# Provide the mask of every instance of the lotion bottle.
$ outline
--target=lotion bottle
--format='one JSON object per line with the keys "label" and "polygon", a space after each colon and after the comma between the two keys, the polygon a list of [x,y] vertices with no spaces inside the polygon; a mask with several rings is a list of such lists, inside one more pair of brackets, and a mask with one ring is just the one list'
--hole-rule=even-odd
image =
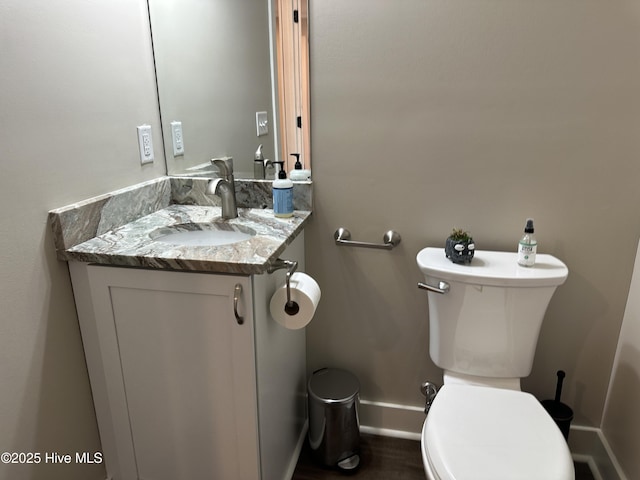
{"label": "lotion bottle", "polygon": [[291,217],[293,214],[293,182],[289,179],[288,179],[283,167],[284,163],[283,161],[275,161],[273,162],[276,166],[277,174],[277,179],[273,181],[272,192],[273,190],[273,207],[275,217],[284,218]]}
{"label": "lotion bottle", "polygon": [[528,218],[525,225],[524,234],[519,243],[518,250],[518,264],[522,266],[529,267],[533,266],[535,264],[535,260],[537,249],[537,241],[535,237],[534,230],[533,219]]}

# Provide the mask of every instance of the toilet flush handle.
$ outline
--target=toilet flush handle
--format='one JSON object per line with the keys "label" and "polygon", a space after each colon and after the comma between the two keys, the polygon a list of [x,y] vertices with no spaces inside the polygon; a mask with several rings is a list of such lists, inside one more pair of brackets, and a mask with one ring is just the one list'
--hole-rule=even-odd
{"label": "toilet flush handle", "polygon": [[437,293],[444,294],[449,292],[450,286],[447,282],[440,281],[437,287],[435,286],[420,282],[417,283],[418,288]]}

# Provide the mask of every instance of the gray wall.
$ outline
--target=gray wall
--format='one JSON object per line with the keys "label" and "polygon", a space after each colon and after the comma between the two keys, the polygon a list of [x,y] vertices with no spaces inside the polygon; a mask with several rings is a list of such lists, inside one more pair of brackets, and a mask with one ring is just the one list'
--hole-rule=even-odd
{"label": "gray wall", "polygon": [[[558,255],[570,266],[570,278],[553,299],[543,328],[533,372],[523,387],[544,398],[553,396],[556,368],[567,370],[566,401],[576,409],[577,423],[599,425],[625,305],[640,227],[637,217],[640,128],[640,6],[637,2],[592,0],[533,1],[311,0],[314,180],[316,210],[306,237],[307,268],[321,283],[324,299],[308,331],[309,367],[337,365],[352,369],[362,380],[365,399],[420,406],[419,381],[439,378],[441,373],[428,359],[427,299],[414,286],[421,279],[414,256],[424,245],[440,245],[452,226],[470,228],[480,248],[514,250],[526,216],[535,216],[541,251]],[[3,312],[0,327],[0,450],[72,453],[100,449],[67,268],[56,260],[46,220],[47,210],[164,174],[145,1],[97,3],[0,0],[0,126],[0,149],[3,234],[0,239],[0,295]],[[0,479],[104,479],[102,466],[0,466]],[[405,239],[399,248],[391,252],[337,248],[331,238],[338,225],[349,228],[356,239],[377,240],[389,227],[399,230]],[[157,162],[152,166],[140,167],[134,127],[144,122],[153,125]],[[623,386],[615,385],[618,400],[629,392]]]}
{"label": "gray wall", "polygon": [[[106,2],[71,0],[67,2],[0,0],[0,195],[2,227],[0,238],[0,427],[0,452],[57,452],[61,454],[101,450],[67,266],[56,259],[47,221],[48,210],[164,174],[164,169],[146,0],[121,0]],[[0,465],[0,480],[105,479],[103,465],[47,465],[44,460],[38,465]],[[152,124],[156,162],[152,165],[140,167],[135,126],[145,123]]]}
{"label": "gray wall", "polygon": [[[542,330],[532,373],[522,387],[541,398],[553,398],[557,368],[568,372],[563,399],[574,408],[576,424],[599,426],[630,281],[640,228],[639,150],[640,142],[640,3],[633,1],[572,0],[550,1],[387,0],[311,1],[311,65],[314,214],[306,239],[308,271],[315,275],[323,289],[323,300],[308,331],[309,369],[330,365],[347,367],[361,378],[363,399],[407,405],[424,405],[418,384],[425,379],[441,382],[441,372],[428,358],[427,298],[414,284],[423,279],[415,263],[415,255],[424,246],[441,246],[453,226],[471,230],[479,249],[515,250],[527,216],[535,217],[540,252],[553,254],[568,263],[570,277],[552,299]],[[392,227],[403,235],[402,245],[392,252],[337,248],[331,235],[340,225],[349,229],[355,239],[375,241]]]}

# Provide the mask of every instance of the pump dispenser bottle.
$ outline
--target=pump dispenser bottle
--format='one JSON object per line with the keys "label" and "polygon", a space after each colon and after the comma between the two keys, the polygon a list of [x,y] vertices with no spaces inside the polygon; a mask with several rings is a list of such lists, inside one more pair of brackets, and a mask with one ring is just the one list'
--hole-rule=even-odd
{"label": "pump dispenser bottle", "polygon": [[311,171],[307,169],[303,169],[300,160],[300,153],[293,153],[289,155],[296,157],[296,161],[293,169],[290,173],[290,179],[294,181],[301,181],[310,180],[311,175]]}
{"label": "pump dispenser bottle", "polygon": [[535,260],[537,249],[537,241],[534,232],[533,218],[528,218],[525,225],[524,234],[519,243],[518,250],[518,264],[522,266],[529,267],[533,266],[535,264]]}
{"label": "pump dispenser bottle", "polygon": [[277,177],[273,182],[272,190],[273,192],[273,206],[274,214],[276,217],[285,218],[293,216],[293,182],[289,179],[288,179],[283,167],[284,163],[283,161],[274,161],[273,163],[276,165]]}

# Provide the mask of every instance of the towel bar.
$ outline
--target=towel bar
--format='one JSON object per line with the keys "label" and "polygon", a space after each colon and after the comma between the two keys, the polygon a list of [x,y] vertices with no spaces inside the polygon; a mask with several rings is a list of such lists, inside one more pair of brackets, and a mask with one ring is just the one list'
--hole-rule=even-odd
{"label": "towel bar", "polygon": [[351,234],[347,229],[340,227],[334,234],[334,240],[337,245],[354,246],[368,248],[385,249],[390,250],[397,246],[401,242],[401,238],[400,234],[392,230],[387,231],[384,235],[382,244],[376,243],[356,241],[351,241]]}

